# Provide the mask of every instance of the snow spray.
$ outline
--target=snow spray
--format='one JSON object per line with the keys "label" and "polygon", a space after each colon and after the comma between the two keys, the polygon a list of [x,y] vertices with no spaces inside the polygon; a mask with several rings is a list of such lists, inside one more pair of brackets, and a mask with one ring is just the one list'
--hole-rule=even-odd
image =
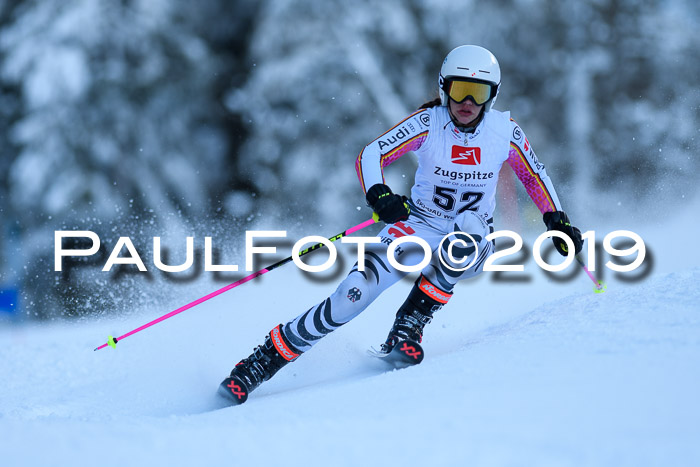
{"label": "snow spray", "polygon": [[[116,349],[116,343],[127,337],[141,331],[204,302],[264,274],[285,264],[294,260],[294,256],[290,256],[282,260],[258,271],[235,282],[202,297],[166,314],[123,335],[118,337],[109,336],[108,341],[94,349],[96,351],[109,346]],[[346,230],[339,234],[328,239],[331,242],[335,241],[369,226],[378,221],[378,217],[375,212],[372,218]],[[304,250],[299,252],[298,257],[302,256],[323,246],[323,242],[311,246]]]}

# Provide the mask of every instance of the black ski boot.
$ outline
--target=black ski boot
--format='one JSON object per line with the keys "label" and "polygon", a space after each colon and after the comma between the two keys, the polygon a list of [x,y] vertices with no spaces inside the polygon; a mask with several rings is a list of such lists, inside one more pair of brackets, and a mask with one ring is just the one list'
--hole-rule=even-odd
{"label": "black ski boot", "polygon": [[380,354],[393,355],[405,364],[416,364],[421,362],[423,358],[423,352],[421,346],[425,325],[431,322],[434,313],[440,309],[449,299],[452,295],[438,289],[421,275],[415,284],[409,295],[398,311],[393,325],[385,342],[381,346]]}
{"label": "black ski boot", "polygon": [[266,337],[263,345],[256,347],[251,355],[238,363],[231,372],[230,376],[219,385],[219,394],[223,396],[236,405],[244,403],[247,399],[250,392],[256,389],[259,385],[268,380],[284,366],[298,357],[299,353],[295,352],[282,336],[280,324],[270,332]]}
{"label": "black ski boot", "polygon": [[425,325],[430,323],[432,319],[432,314],[423,314],[416,310],[408,313],[400,309],[396,317],[393,325],[385,342],[381,346],[382,352],[388,353],[392,351],[399,342],[404,341],[408,341],[420,344],[422,341],[423,330]]}

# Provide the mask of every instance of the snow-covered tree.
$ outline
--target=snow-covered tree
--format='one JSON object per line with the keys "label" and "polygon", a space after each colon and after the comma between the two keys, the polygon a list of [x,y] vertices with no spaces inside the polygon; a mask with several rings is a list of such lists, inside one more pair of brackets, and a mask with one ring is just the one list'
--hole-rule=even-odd
{"label": "snow-covered tree", "polygon": [[[245,52],[247,17],[255,12],[250,2],[199,2],[195,5],[179,0],[112,2],[44,0],[24,2],[15,8],[0,34],[1,74],[4,85],[19,87],[22,114],[11,122],[4,135],[17,151],[5,173],[7,201],[20,225],[26,264],[33,270],[27,274],[42,289],[42,278],[52,278],[53,229],[90,229],[113,237],[157,230],[184,232],[192,223],[216,214],[220,198],[231,178],[232,141],[242,132],[237,122],[226,111],[219,96],[232,82],[236,63]],[[217,28],[208,27],[214,17]]]}

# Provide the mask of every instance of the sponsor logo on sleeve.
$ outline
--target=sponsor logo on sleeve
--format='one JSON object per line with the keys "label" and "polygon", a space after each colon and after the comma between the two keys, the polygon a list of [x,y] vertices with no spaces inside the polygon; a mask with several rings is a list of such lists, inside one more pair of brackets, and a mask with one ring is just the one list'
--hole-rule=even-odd
{"label": "sponsor logo on sleeve", "polygon": [[530,148],[528,155],[530,159],[532,166],[537,169],[536,170],[539,174],[544,168],[544,164],[540,163],[538,159],[533,150]]}
{"label": "sponsor logo on sleeve", "polygon": [[513,137],[515,141],[521,141],[522,139],[522,132],[519,126],[515,126],[515,127],[513,130]]}
{"label": "sponsor logo on sleeve", "polygon": [[429,127],[430,125],[430,115],[427,113],[429,112],[423,112],[420,116],[420,121],[425,127]]}
{"label": "sponsor logo on sleeve", "polygon": [[409,139],[410,136],[412,136],[412,132],[404,125],[402,125],[391,134],[385,138],[379,140],[379,149],[382,150],[388,147],[394,147],[405,140]]}

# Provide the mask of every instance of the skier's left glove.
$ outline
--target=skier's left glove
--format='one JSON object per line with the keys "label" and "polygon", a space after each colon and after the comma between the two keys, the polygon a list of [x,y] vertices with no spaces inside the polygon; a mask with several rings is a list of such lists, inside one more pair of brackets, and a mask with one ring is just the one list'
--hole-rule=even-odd
{"label": "skier's left glove", "polygon": [[[578,254],[582,249],[583,245],[583,241],[581,233],[579,229],[572,226],[566,213],[562,211],[545,212],[543,218],[543,219],[549,231],[555,230],[566,234],[573,242],[575,249],[575,254]],[[556,249],[561,255],[566,256],[568,255],[568,251],[567,246],[563,239],[556,237],[552,237],[553,242]]]}
{"label": "skier's left glove", "polygon": [[410,209],[407,203],[407,198],[398,194],[394,194],[388,186],[384,184],[375,184],[366,192],[366,198],[368,206],[372,208],[382,222],[391,224],[408,219],[410,213]]}

